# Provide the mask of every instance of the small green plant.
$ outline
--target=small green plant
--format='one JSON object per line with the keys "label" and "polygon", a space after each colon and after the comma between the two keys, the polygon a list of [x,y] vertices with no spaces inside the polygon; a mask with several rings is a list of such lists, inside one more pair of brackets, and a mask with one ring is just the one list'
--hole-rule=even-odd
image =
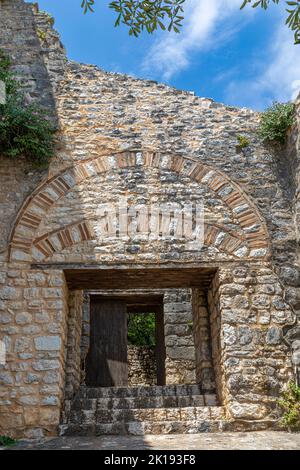
{"label": "small green plant", "polygon": [[284,145],[286,141],[287,131],[293,123],[294,119],[294,114],[295,108],[293,103],[284,103],[274,102],[266,111],[262,113],[261,118],[260,124],[258,132],[261,139],[265,142],[273,144],[280,143],[278,144]]}
{"label": "small green plant", "polygon": [[237,147],[240,151],[241,150],[245,148],[249,147],[250,143],[250,142],[245,136],[241,135],[237,135],[236,137],[238,142]]}
{"label": "small green plant", "polygon": [[43,44],[46,40],[46,36],[47,38],[46,32],[38,28],[36,31],[38,37]]}
{"label": "small green plant", "polygon": [[55,20],[49,13],[42,10],[38,11],[46,17],[46,19],[47,23],[51,26],[53,26],[55,22]]}
{"label": "small green plant", "polygon": [[0,446],[4,446],[6,447],[14,445],[17,441],[8,436],[4,435],[0,435]]}
{"label": "small green plant", "polygon": [[291,429],[300,429],[300,388],[295,383],[291,382],[288,385],[287,390],[282,393],[282,398],[278,399],[278,404],[283,411],[284,412],[281,421],[282,426]]}
{"label": "small green plant", "polygon": [[155,313],[136,313],[128,315],[128,340],[129,344],[137,346],[155,346]]}
{"label": "small green plant", "polygon": [[47,112],[42,108],[34,104],[26,104],[18,82],[13,76],[10,70],[10,59],[0,51],[0,80],[5,83],[6,95],[6,100],[4,104],[0,104],[0,155],[11,158],[24,157],[36,166],[44,166],[54,154],[54,137],[55,129],[49,118]]}

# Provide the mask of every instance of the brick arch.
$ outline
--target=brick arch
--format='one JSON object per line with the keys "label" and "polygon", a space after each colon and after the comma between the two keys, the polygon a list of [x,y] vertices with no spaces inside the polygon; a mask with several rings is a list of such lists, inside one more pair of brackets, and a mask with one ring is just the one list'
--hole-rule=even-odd
{"label": "brick arch", "polygon": [[[61,253],[65,248],[69,248],[83,242],[90,240],[95,240],[96,236],[90,221],[82,221],[58,229],[40,236],[33,241],[32,250],[32,260],[38,262],[43,262],[47,260],[56,253]],[[216,225],[209,224],[205,224],[204,233],[204,246],[213,246],[222,252],[238,257],[237,253],[241,250],[249,252],[244,237],[238,236],[225,229]]]}
{"label": "brick arch", "polygon": [[98,174],[130,168],[153,168],[173,171],[183,176],[189,177],[200,184],[204,185],[217,194],[234,215],[238,221],[244,235],[244,239],[248,249],[248,257],[265,258],[269,251],[269,239],[266,225],[255,205],[239,186],[222,172],[198,161],[197,158],[149,152],[121,152],[114,155],[103,157],[103,156],[84,161],[63,171],[40,184],[23,205],[16,220],[11,236],[10,243],[9,259],[13,261],[31,261],[31,249],[36,238],[36,233],[40,224],[50,208],[78,184],[91,177]]}
{"label": "brick arch", "polygon": [[66,226],[45,234],[35,239],[32,246],[32,255],[33,261],[44,261],[50,258],[54,253],[59,253],[65,249],[88,240],[93,240],[95,236],[92,226],[88,221],[82,221],[77,223]]}

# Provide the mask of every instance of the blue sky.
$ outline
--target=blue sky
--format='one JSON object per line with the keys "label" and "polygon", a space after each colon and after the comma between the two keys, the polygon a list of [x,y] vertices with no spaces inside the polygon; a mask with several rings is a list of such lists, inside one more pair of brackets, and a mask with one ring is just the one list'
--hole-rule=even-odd
{"label": "blue sky", "polygon": [[152,35],[144,34],[137,39],[130,37],[125,27],[114,28],[115,13],[107,8],[108,0],[96,0],[95,14],[83,15],[80,5],[81,0],[39,0],[39,6],[53,15],[55,19],[55,27],[60,33],[70,59],[97,65],[107,71],[118,72],[166,83],[177,88],[192,91],[199,96],[203,96],[232,105],[251,107],[255,109],[263,109],[274,100],[286,101],[295,96],[300,87],[300,46],[293,46],[293,36],[284,24],[285,13],[283,8],[273,5],[267,13],[259,9],[248,8],[241,12],[239,7],[242,0],[186,0],[184,28],[179,35],[165,32],[157,32]]}

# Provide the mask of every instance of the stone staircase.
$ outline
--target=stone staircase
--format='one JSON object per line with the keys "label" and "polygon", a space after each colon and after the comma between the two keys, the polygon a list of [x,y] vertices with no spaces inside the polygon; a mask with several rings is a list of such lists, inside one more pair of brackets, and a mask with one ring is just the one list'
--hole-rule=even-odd
{"label": "stone staircase", "polygon": [[65,415],[61,430],[61,435],[85,436],[127,434],[137,435],[152,434],[191,433],[221,431],[224,424],[224,409],[217,404],[216,394],[202,394],[198,385],[169,385],[167,386],[135,387],[134,388],[122,387],[92,388],[82,387],[73,400],[67,401],[65,407]]}

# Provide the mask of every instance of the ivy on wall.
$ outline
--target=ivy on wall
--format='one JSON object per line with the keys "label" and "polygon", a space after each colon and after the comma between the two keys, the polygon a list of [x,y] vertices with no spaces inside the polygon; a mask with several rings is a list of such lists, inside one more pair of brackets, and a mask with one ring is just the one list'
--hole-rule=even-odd
{"label": "ivy on wall", "polygon": [[54,134],[56,130],[54,126],[50,120],[46,110],[35,104],[26,104],[25,100],[18,81],[13,76],[10,70],[10,59],[0,50],[0,80],[4,83],[6,94],[4,103],[0,105],[0,155],[10,158],[24,157],[36,166],[44,166],[54,154]]}

